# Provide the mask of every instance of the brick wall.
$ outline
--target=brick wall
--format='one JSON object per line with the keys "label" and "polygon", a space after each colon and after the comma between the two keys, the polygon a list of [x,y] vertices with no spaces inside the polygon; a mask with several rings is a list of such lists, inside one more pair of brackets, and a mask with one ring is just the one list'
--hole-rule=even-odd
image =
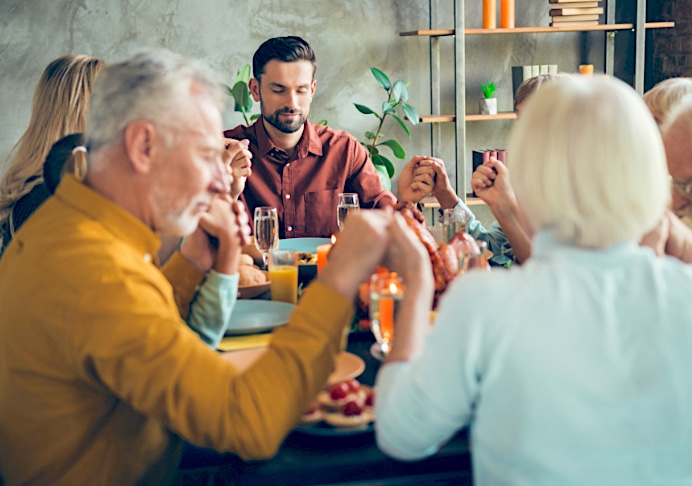
{"label": "brick wall", "polygon": [[675,21],[676,27],[672,29],[660,29],[652,30],[647,39],[649,55],[647,61],[646,89],[667,78],[682,76],[692,77],[692,0],[649,0],[647,21]]}

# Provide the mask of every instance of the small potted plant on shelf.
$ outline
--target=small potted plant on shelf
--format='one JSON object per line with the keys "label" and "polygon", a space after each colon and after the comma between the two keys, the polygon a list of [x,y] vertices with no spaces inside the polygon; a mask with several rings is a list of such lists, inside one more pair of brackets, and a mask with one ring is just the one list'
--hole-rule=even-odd
{"label": "small potted plant on shelf", "polygon": [[480,114],[497,115],[497,99],[493,97],[497,87],[493,82],[489,81],[488,82],[480,85],[481,89],[483,93],[484,97],[479,100]]}

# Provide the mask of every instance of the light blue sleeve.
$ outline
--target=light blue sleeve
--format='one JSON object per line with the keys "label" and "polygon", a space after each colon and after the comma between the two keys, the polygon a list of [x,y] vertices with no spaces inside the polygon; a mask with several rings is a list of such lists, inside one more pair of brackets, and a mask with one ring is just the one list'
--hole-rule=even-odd
{"label": "light blue sleeve", "polygon": [[423,352],[410,361],[383,364],[378,373],[375,386],[377,393],[375,408],[377,419],[375,423],[377,445],[384,453],[401,460],[418,460],[432,455],[459,430],[470,423],[474,405],[479,395],[479,383],[477,368],[481,346],[480,331],[484,326],[470,326],[464,318],[468,311],[463,306],[457,305],[456,301],[463,302],[466,307],[472,299],[465,299],[462,294],[456,293],[453,298],[444,297],[435,325],[426,338]]}
{"label": "light blue sleeve", "polygon": [[468,206],[467,207],[460,199],[454,209],[458,213],[465,212],[467,217],[467,231],[474,239],[486,242],[489,249],[493,254],[492,262],[499,265],[504,265],[509,261],[516,263],[516,259],[511,246],[505,234],[497,222],[492,223],[489,229],[484,228],[480,222],[475,216]]}
{"label": "light blue sleeve", "polygon": [[239,278],[239,274],[227,275],[210,270],[207,274],[204,281],[198,290],[192,302],[187,320],[188,326],[199,335],[201,339],[215,349],[221,341],[230,322],[231,315],[237,298]]}

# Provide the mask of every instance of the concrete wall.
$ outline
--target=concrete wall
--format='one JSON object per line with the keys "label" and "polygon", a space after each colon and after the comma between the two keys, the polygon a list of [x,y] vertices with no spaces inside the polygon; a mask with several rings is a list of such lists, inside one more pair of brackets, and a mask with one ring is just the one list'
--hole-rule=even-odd
{"label": "concrete wall", "polygon": [[[356,102],[380,107],[384,93],[369,72],[369,66],[377,66],[394,78],[409,81],[410,101],[422,113],[429,113],[429,42],[427,38],[399,37],[398,32],[430,27],[429,2],[420,0],[256,0],[251,2],[238,0],[1,0],[0,6],[0,173],[4,170],[6,156],[28,124],[33,90],[45,66],[56,57],[69,53],[87,53],[112,61],[125,58],[143,46],[162,46],[202,60],[215,68],[228,83],[232,82],[239,67],[251,61],[252,54],[262,41],[269,37],[294,34],[304,37],[313,45],[318,58],[317,91],[311,114],[311,120],[327,119],[332,126],[346,130],[362,139],[362,132],[376,128],[374,117],[362,115],[352,106]],[[499,108],[504,111],[511,110],[511,66],[525,64],[557,64],[562,71],[574,71],[580,62],[582,38],[578,33],[467,37],[467,100],[469,113],[477,112],[478,84],[493,79],[498,85]],[[511,122],[479,122],[469,127],[468,148],[503,147]],[[390,124],[385,131],[402,141],[408,156],[430,153],[430,128],[422,125],[413,129],[410,141],[396,124]],[[516,15],[516,26],[548,25],[548,1],[519,5]],[[453,110],[453,39],[443,38],[443,66],[449,66],[443,78],[443,109]],[[440,15],[433,22],[438,27],[453,28],[452,0],[432,0],[438,2]],[[449,125],[442,130],[445,141],[443,155],[454,178],[453,126]],[[467,2],[465,18],[469,28],[481,25],[481,2]],[[232,128],[243,120],[230,106],[224,114],[225,125]]]}

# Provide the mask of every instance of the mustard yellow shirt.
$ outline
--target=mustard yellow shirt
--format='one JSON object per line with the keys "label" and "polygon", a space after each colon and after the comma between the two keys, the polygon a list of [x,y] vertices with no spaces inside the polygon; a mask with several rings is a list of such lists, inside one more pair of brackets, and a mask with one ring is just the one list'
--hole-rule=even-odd
{"label": "mustard yellow shirt", "polygon": [[78,484],[129,484],[139,480],[163,482],[176,472],[180,437],[203,447],[234,452],[245,458],[270,458],[333,370],[342,330],[352,317],[351,304],[330,288],[315,282],[292,316],[289,324],[275,331],[270,350],[250,370],[240,374],[199,339],[181,320],[179,308],[188,305],[200,276],[180,257],[173,257],[162,272],[152,262],[160,241],[140,220],[71,177],[66,177],[56,192],[19,231],[0,261],[0,473],[7,486],[19,483]]}

